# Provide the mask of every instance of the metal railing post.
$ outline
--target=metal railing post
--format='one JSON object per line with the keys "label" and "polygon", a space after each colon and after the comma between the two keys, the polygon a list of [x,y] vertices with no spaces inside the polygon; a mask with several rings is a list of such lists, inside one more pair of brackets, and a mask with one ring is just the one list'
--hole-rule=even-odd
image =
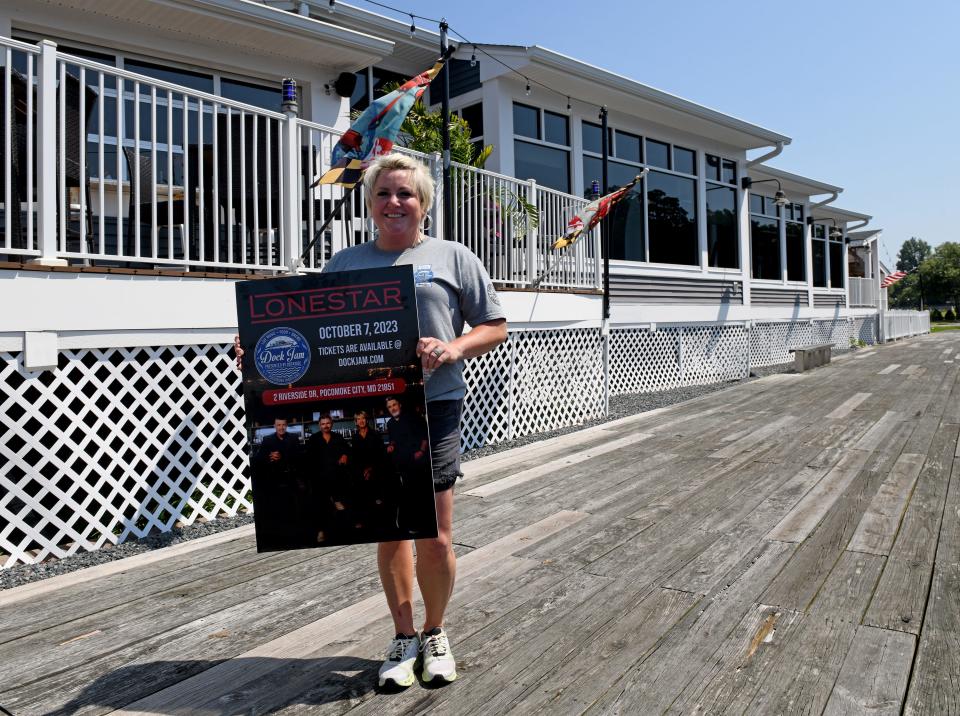
{"label": "metal railing post", "polygon": [[[528,221],[527,226],[525,251],[527,268],[526,273],[528,286],[532,286],[538,275],[537,265],[538,241],[538,237],[539,229],[533,227],[532,222]],[[527,199],[529,203],[539,211],[537,184],[534,179],[530,179],[526,184],[528,194]]]}
{"label": "metal railing post", "polygon": [[57,45],[49,40],[39,42],[40,52],[37,70],[37,135],[35,142],[37,158],[37,232],[40,255],[29,263],[51,266],[64,266],[68,263],[57,256],[57,191],[56,90]]}
{"label": "metal railing post", "polygon": [[283,124],[281,155],[281,178],[283,195],[281,199],[282,252],[281,263],[285,265],[290,273],[299,273],[299,261],[302,249],[302,240],[300,226],[300,188],[298,167],[299,141],[297,113],[289,109],[285,109],[286,120]]}

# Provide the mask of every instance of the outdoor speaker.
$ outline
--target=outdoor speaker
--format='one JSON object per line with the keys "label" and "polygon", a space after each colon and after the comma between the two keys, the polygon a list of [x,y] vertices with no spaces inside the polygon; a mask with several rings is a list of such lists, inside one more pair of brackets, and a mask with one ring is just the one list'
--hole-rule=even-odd
{"label": "outdoor speaker", "polygon": [[357,80],[357,76],[352,73],[345,72],[340,74],[334,83],[333,87],[338,96],[345,97],[351,97],[356,86]]}

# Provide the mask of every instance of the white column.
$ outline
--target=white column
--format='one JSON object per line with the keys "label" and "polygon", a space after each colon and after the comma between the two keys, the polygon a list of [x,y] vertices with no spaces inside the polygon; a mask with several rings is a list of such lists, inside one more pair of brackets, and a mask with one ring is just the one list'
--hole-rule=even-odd
{"label": "white column", "polygon": [[283,193],[281,204],[283,261],[291,273],[297,273],[300,265],[301,242],[300,231],[300,198],[299,191],[298,158],[299,145],[297,116],[295,112],[285,111],[286,119],[283,126],[281,156],[281,177]]}
{"label": "white column", "polygon": [[37,231],[40,256],[29,263],[51,266],[64,266],[68,263],[57,256],[57,180],[56,101],[57,83],[56,76],[57,54],[56,44],[46,39],[39,43],[40,51],[37,68],[37,135],[34,140],[37,154]]}

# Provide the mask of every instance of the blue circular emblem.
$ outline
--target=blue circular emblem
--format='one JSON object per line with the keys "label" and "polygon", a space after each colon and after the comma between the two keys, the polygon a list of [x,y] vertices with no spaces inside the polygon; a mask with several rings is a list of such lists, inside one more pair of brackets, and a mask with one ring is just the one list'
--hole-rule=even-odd
{"label": "blue circular emblem", "polygon": [[270,330],[263,334],[256,344],[254,360],[258,372],[268,381],[277,385],[288,385],[294,383],[304,376],[309,367],[311,357],[310,348],[304,336],[295,330],[285,327],[278,327]]}

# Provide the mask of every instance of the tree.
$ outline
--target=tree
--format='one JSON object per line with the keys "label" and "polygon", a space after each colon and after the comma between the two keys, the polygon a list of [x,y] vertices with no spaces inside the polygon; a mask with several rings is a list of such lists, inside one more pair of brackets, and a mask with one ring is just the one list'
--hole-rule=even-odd
{"label": "tree", "polygon": [[923,263],[932,253],[931,246],[925,241],[916,237],[912,237],[904,242],[898,254],[896,269],[900,271],[911,272]]}
{"label": "tree", "polygon": [[920,270],[923,274],[926,301],[931,304],[952,303],[956,312],[960,312],[960,243],[952,242],[945,242],[937,247],[931,256],[922,263]]}

